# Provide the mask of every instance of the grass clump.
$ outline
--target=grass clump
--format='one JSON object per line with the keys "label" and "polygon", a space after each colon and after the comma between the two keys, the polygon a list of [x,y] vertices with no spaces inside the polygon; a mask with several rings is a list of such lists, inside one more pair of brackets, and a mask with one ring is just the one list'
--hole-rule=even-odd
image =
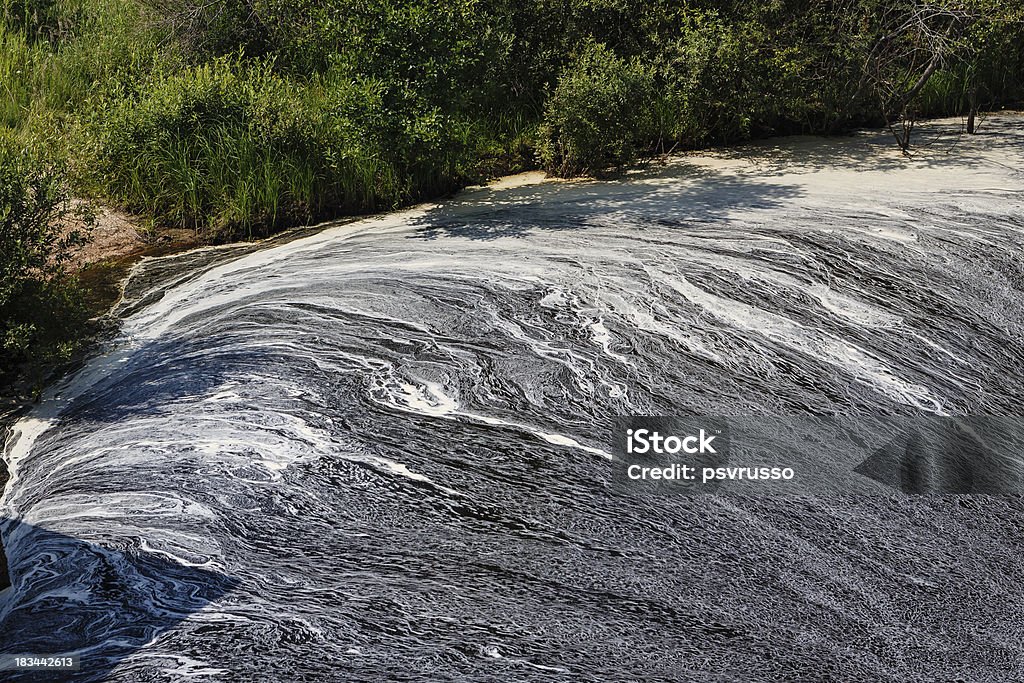
{"label": "grass clump", "polygon": [[156,72],[141,86],[124,86],[105,94],[90,125],[96,168],[95,176],[116,203],[176,225],[205,228],[213,239],[223,239],[266,234],[274,229],[343,213],[363,213],[396,206],[415,198],[453,188],[460,180],[461,169],[471,163],[467,129],[437,111],[397,111],[386,107],[377,84],[371,81],[344,80],[330,73],[302,84],[274,69],[274,60],[244,61],[237,57],[222,57],[176,73]]}
{"label": "grass clump", "polygon": [[[348,164],[341,152],[350,134],[341,120],[334,125],[305,102],[302,94],[267,64],[242,64],[237,60],[221,58],[176,72],[156,71],[141,84],[124,84],[102,95],[90,124],[101,189],[122,206],[179,226],[206,227],[225,236],[265,231],[270,226],[316,218],[323,204],[332,200],[330,177]],[[345,198],[359,209],[372,209],[373,191]]]}

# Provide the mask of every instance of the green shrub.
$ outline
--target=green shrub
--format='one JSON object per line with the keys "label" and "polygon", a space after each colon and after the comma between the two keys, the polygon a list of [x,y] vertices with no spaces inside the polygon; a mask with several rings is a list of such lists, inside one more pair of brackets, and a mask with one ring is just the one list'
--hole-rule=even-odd
{"label": "green shrub", "polygon": [[87,212],[72,205],[62,167],[37,149],[25,148],[12,134],[4,132],[0,134],[0,378],[9,383],[28,366],[38,368],[46,364],[67,360],[85,333],[86,314],[75,279],[66,272],[65,265],[73,250],[85,238],[81,231],[70,228],[72,219],[83,225],[88,223]]}
{"label": "green shrub", "polygon": [[792,113],[797,104],[791,97],[790,84],[800,80],[798,55],[781,43],[768,50],[762,26],[727,22],[715,13],[692,13],[682,22],[677,36],[659,52],[658,75],[660,84],[659,125],[661,137],[690,146],[736,142],[760,134],[773,133],[779,121]]}
{"label": "green shrub", "polygon": [[545,108],[539,143],[540,159],[548,171],[561,176],[601,173],[611,168],[620,168],[636,160],[653,134],[651,107],[654,100],[653,74],[636,60],[628,61],[619,58],[603,44],[590,42],[564,70]]}

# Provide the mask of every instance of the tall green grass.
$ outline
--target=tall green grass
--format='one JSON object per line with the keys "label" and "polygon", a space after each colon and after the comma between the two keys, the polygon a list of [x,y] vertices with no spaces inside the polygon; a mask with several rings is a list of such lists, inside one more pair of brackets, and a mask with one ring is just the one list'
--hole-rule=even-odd
{"label": "tall green grass", "polygon": [[9,31],[4,25],[0,23],[0,125],[14,129],[20,128],[29,117],[30,112],[35,105],[36,81],[38,70],[45,61],[47,54],[42,48],[29,44],[23,32]]}
{"label": "tall green grass", "polygon": [[116,203],[176,225],[205,229],[214,240],[265,234],[273,229],[338,214],[372,212],[453,187],[472,160],[472,128],[415,111],[397,112],[382,109],[372,86],[326,75],[310,83],[296,82],[274,70],[272,62],[221,58],[178,72],[157,71],[145,82],[116,88],[96,102],[90,125],[97,183]]}
{"label": "tall green grass", "polygon": [[[979,64],[954,64],[935,73],[920,94],[917,104],[920,114],[924,116],[943,116],[967,114],[971,107],[973,96],[974,105],[982,110],[997,108],[1001,106],[1019,104],[1024,94],[1024,60],[1009,50],[1001,54],[994,55],[992,61],[983,61]],[[1015,57],[1019,64],[1014,64]]]}
{"label": "tall green grass", "polygon": [[[163,49],[158,59],[159,37],[143,20],[139,6],[130,0],[27,0],[23,9],[33,21],[10,21],[10,9],[14,0],[7,1],[7,21],[0,21],[0,129],[12,130],[27,143],[50,145],[47,152],[69,163],[66,170],[70,174],[88,164],[83,145],[84,122],[93,107],[94,95],[119,82],[131,82],[150,71],[157,60],[169,66],[180,61],[174,49]],[[35,11],[32,5],[41,5],[43,10]]]}

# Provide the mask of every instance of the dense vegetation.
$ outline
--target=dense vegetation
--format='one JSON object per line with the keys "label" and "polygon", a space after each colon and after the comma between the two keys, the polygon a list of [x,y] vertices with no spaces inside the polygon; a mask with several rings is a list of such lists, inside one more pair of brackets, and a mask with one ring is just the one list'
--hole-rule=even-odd
{"label": "dense vegetation", "polygon": [[8,132],[0,130],[0,381],[12,386],[16,379],[38,381],[33,375],[46,365],[68,360],[81,338],[87,316],[74,278],[65,271],[64,265],[72,249],[84,239],[83,228],[91,221],[86,207],[72,205],[62,164],[48,157],[46,152],[19,144]]}
{"label": "dense vegetation", "polygon": [[901,144],[909,145],[909,126],[917,116],[974,112],[1024,100],[1024,34],[1019,0],[387,0],[0,0],[0,126],[5,142],[0,156],[3,287],[0,291],[6,364],[43,336],[56,354],[65,336],[61,326],[30,320],[42,298],[67,321],[67,277],[59,266],[67,235],[44,224],[65,212],[68,189],[150,217],[158,224],[196,227],[210,241],[263,234],[281,227],[341,214],[383,210],[493,175],[540,165],[560,175],[602,174],[659,152],[782,133],[837,132],[861,124],[892,124]]}
{"label": "dense vegetation", "polygon": [[[488,174],[540,164],[562,175],[598,173],[630,163],[646,153],[786,132],[834,132],[855,125],[997,105],[1020,98],[1024,87],[1024,39],[1016,0],[787,0],[670,2],[658,0],[4,0],[0,39],[0,123],[26,136],[60,129],[79,190],[168,223],[202,228],[225,239],[336,214],[373,211],[443,192]],[[935,57],[938,66],[910,103],[901,100]]]}

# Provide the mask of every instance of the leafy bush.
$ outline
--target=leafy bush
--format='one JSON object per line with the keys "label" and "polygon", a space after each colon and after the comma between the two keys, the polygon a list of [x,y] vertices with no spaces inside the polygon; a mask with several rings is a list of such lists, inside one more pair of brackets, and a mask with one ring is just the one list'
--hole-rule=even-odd
{"label": "leafy bush", "polygon": [[74,278],[68,275],[65,265],[73,250],[84,238],[82,231],[71,228],[72,222],[88,224],[87,211],[72,206],[62,167],[40,151],[24,147],[8,132],[0,135],[0,376],[9,383],[26,365],[36,367],[68,359],[85,333],[86,314]]}
{"label": "leafy bush", "polygon": [[546,105],[539,143],[540,157],[546,169],[558,175],[566,176],[602,172],[610,168],[620,168],[636,160],[652,133],[651,108],[654,97],[652,73],[636,60],[626,61],[616,56],[609,48],[598,42],[585,45],[578,57],[566,67]]}

